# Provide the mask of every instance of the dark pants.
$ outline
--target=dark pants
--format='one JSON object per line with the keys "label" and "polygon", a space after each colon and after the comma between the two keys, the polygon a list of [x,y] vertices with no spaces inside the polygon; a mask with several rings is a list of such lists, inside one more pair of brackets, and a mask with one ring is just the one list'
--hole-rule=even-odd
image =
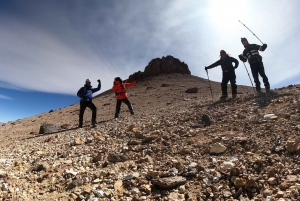
{"label": "dark pants", "polygon": [[268,90],[270,89],[270,85],[267,77],[265,73],[264,67],[262,62],[258,62],[254,63],[250,65],[254,81],[256,85],[256,88],[257,92],[261,91],[261,88],[259,78],[259,74],[262,77],[266,90]]}
{"label": "dark pants", "polygon": [[227,85],[230,80],[232,92],[232,94],[237,94],[237,90],[236,79],[235,71],[234,70],[227,72],[223,72],[223,76],[221,85],[222,95],[226,95],[226,96],[228,95],[227,90]]}
{"label": "dark pants", "polygon": [[118,118],[119,117],[120,109],[122,102],[123,102],[127,105],[129,110],[131,114],[135,114],[134,113],[132,106],[130,102],[126,97],[125,99],[117,100],[116,110],[115,117],[116,118]]}
{"label": "dark pants", "polygon": [[81,125],[83,125],[83,118],[84,112],[86,108],[87,107],[91,109],[92,111],[92,124],[96,124],[96,120],[97,110],[96,106],[91,102],[80,102],[80,106],[79,121],[79,125],[83,126]]}

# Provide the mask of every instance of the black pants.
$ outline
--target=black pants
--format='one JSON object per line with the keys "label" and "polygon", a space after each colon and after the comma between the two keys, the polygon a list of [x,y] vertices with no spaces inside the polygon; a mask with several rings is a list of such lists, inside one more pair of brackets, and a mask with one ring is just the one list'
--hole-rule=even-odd
{"label": "black pants", "polygon": [[264,67],[262,62],[258,62],[254,63],[250,65],[254,81],[256,85],[256,88],[257,92],[261,91],[261,85],[259,79],[259,74],[262,77],[266,90],[268,90],[270,89],[270,85],[267,77],[265,73]]}
{"label": "black pants", "polygon": [[221,85],[222,95],[226,95],[226,96],[228,95],[227,90],[227,85],[230,80],[232,92],[232,94],[237,94],[237,90],[236,79],[235,71],[234,70],[227,72],[223,72],[223,76]]}
{"label": "black pants", "polygon": [[129,110],[131,114],[135,114],[134,113],[132,106],[130,102],[126,97],[125,99],[117,100],[116,109],[115,118],[118,118],[119,117],[120,109],[122,102],[123,102],[127,105]]}
{"label": "black pants", "polygon": [[86,108],[87,107],[91,109],[92,111],[92,124],[95,124],[96,122],[97,109],[95,105],[91,102],[80,102],[80,106],[79,121],[79,125],[81,125],[82,127],[83,123],[83,118],[84,112]]}

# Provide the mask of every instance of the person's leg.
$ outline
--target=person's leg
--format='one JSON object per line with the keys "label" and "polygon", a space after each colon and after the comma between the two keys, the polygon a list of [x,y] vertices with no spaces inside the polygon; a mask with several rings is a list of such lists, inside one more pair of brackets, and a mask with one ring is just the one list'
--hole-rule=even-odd
{"label": "person's leg", "polygon": [[82,127],[83,125],[83,118],[84,112],[86,108],[86,102],[80,102],[80,106],[79,121],[79,127]]}
{"label": "person's leg", "polygon": [[262,61],[258,69],[259,76],[260,75],[262,77],[266,91],[267,92],[271,91],[270,90],[270,85],[267,77],[265,73],[264,67]]}
{"label": "person's leg", "polygon": [[89,107],[92,111],[92,119],[91,122],[92,120],[92,125],[95,125],[96,123],[97,109],[95,105],[91,102],[90,101],[87,107]]}
{"label": "person's leg", "polygon": [[129,110],[132,115],[134,114],[134,113],[132,105],[128,99],[127,97],[125,100],[124,98],[124,103],[127,105]]}
{"label": "person's leg", "polygon": [[230,80],[232,92],[232,97],[235,98],[236,98],[237,94],[237,89],[236,80],[236,76],[235,71],[231,71],[233,72],[230,72]]}
{"label": "person's leg", "polygon": [[116,118],[118,118],[119,117],[120,109],[122,101],[123,100],[117,100],[116,108],[115,117]]}
{"label": "person's leg", "polygon": [[222,94],[221,98],[227,98],[228,95],[227,90],[227,85],[229,81],[229,73],[227,72],[228,73],[223,73],[223,75],[221,85]]}
{"label": "person's leg", "polygon": [[257,92],[261,92],[261,88],[259,79],[258,75],[259,77],[258,70],[259,66],[259,62],[255,63],[251,65],[251,70],[255,84],[256,84],[256,90]]}

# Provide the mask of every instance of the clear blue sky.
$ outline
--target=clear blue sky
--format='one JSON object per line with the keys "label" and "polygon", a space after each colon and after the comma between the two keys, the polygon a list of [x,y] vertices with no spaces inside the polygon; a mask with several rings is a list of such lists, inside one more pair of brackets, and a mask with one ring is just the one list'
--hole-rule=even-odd
{"label": "clear blue sky", "polygon": [[[91,0],[87,1],[77,0],[28,0],[24,1],[10,0],[0,0],[0,9],[0,122],[11,121],[71,105],[77,101],[76,92],[83,85],[86,78],[90,78],[95,87],[97,79],[101,79],[103,84],[101,92],[110,88],[114,77],[119,76],[126,78],[132,73],[143,69],[151,59],[168,55],[176,57],[188,64],[193,75],[206,78],[204,67],[213,63],[219,58],[219,52],[222,48],[235,58],[244,50],[239,38],[246,37],[250,43],[261,44],[244,26],[239,23],[238,19],[247,25],[263,42],[268,44],[266,51],[261,53],[272,88],[276,88],[292,84],[300,83],[300,69],[298,64],[300,25],[300,1],[264,0],[237,0],[233,1],[217,0],[154,0],[148,1],[128,0],[124,1],[110,0]],[[237,76],[237,83],[243,85],[251,85],[244,67],[241,62],[236,72]],[[221,68],[215,68],[209,71],[211,80],[221,81]]]}

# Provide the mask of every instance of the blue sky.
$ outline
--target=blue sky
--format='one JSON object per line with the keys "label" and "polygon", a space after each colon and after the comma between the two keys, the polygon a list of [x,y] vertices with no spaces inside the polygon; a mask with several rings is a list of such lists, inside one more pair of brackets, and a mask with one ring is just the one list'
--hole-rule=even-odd
{"label": "blue sky", "polygon": [[[144,69],[151,59],[164,56],[171,55],[187,63],[193,75],[206,78],[204,67],[213,63],[219,58],[219,52],[222,48],[235,58],[244,50],[239,38],[246,37],[250,43],[261,44],[238,20],[246,24],[263,42],[268,44],[266,51],[261,53],[265,65],[265,69],[272,88],[276,88],[292,84],[300,83],[300,69],[298,65],[298,53],[300,29],[300,1],[264,0],[200,0],[153,0],[149,1],[129,0],[120,1],[114,0],[91,0],[87,1],[71,0],[60,1],[32,0],[23,1],[11,0],[1,0],[0,7],[0,122],[12,121],[67,106],[77,102],[76,92],[83,85],[86,78],[90,78],[95,87],[97,78],[102,80],[102,88],[100,93],[110,88],[114,77],[119,76],[126,79],[131,73]],[[238,85],[252,85],[244,67],[241,62],[236,72]],[[215,68],[209,71],[210,79],[216,81],[220,81],[222,76],[220,68]]]}

